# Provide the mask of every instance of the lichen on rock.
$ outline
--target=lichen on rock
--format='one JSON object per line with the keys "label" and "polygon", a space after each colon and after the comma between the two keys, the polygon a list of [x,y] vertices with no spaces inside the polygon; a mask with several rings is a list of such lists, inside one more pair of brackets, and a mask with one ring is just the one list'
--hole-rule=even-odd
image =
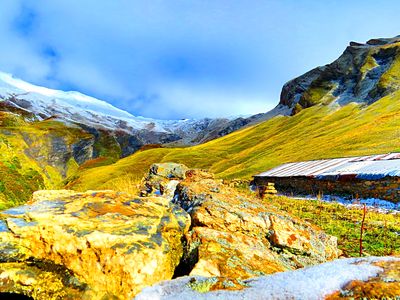
{"label": "lichen on rock", "polygon": [[307,299],[311,300],[324,299],[397,299],[400,285],[399,274],[400,258],[392,257],[369,257],[365,258],[356,258],[340,259],[307,268],[244,280],[231,280],[219,277],[208,278],[197,276],[186,276],[169,281],[165,281],[151,287],[145,288],[134,300],[150,300],[154,299],[165,300],[179,299],[183,300],[200,299],[205,300],[220,299]]}
{"label": "lichen on rock", "polygon": [[244,279],[298,268],[324,262],[336,258],[339,254],[336,238],[325,234],[322,230],[310,224],[295,218],[267,204],[260,199],[239,194],[236,190],[226,186],[219,180],[213,179],[213,175],[201,170],[191,170],[186,173],[186,179],[178,184],[173,201],[190,213],[192,220],[192,230],[186,234],[186,249],[183,261],[186,266],[186,271],[190,269],[190,275],[217,276],[240,279]]}
{"label": "lichen on rock", "polygon": [[[0,255],[0,278],[6,278],[5,282],[0,281],[0,290],[21,292],[34,297],[44,284],[28,278],[23,285],[27,288],[21,289],[21,282],[17,277],[28,268],[36,279],[45,274],[51,277],[51,282],[57,282],[57,273],[49,270],[43,262],[50,262],[54,265],[61,266],[70,273],[69,278],[74,278],[83,289],[77,289],[78,296],[90,299],[100,299],[104,296],[129,299],[144,287],[165,279],[171,279],[182,255],[181,237],[190,227],[190,218],[186,212],[162,197],[134,198],[125,194],[108,191],[94,191],[83,193],[60,192],[58,197],[55,191],[37,193],[34,203],[0,212],[0,216],[4,225],[0,231],[0,244],[8,245],[9,251],[2,251]],[[49,283],[46,299],[59,299],[52,296],[58,293],[58,287]],[[11,272],[18,267],[20,271]]]}

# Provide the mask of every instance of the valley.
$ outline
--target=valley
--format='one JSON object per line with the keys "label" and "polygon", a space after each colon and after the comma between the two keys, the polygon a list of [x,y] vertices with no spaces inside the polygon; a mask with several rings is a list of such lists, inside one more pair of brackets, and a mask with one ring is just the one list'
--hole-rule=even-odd
{"label": "valley", "polygon": [[[251,191],[248,186],[254,175],[286,163],[400,152],[400,37],[386,39],[373,39],[364,44],[351,42],[340,57],[330,64],[316,68],[288,82],[283,86],[279,103],[273,110],[248,117],[159,120],[134,116],[103,101],[77,92],[65,92],[32,85],[5,73],[0,73],[0,248],[0,292],[13,292],[39,299],[140,299],[187,299],[242,298],[249,299],[288,276],[305,284],[322,269],[337,277],[333,285],[314,292],[315,298],[304,292],[306,299],[342,299],[350,295],[370,297],[397,297],[399,288],[400,223],[398,211],[365,209],[320,201],[323,195],[317,191],[312,201],[278,195]],[[297,286],[289,284],[290,290],[276,290],[277,295],[294,295]],[[351,270],[348,276],[335,269]],[[397,205],[398,199],[388,199]]]}

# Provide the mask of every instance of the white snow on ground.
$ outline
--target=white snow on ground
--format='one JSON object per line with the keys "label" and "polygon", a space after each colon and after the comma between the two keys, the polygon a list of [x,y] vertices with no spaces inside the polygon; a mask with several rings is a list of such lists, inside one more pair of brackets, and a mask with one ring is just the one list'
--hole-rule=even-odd
{"label": "white snow on ground", "polygon": [[378,212],[385,213],[400,213],[400,203],[395,203],[388,201],[376,198],[356,199],[350,199],[343,197],[331,195],[323,195],[322,197],[318,198],[314,196],[306,196],[302,197],[298,196],[293,197],[287,195],[283,195],[283,196],[295,199],[304,200],[318,200],[326,202],[335,202],[350,208],[362,208],[365,203],[367,208]]}
{"label": "white snow on ground", "polygon": [[[169,281],[165,281],[153,286],[143,289],[141,293],[136,296],[135,300],[187,300],[195,299],[201,300],[208,299],[231,300],[239,299],[243,300],[266,299],[288,299],[311,300],[321,299],[339,290],[349,282],[355,280],[360,280],[364,281],[376,275],[383,270],[379,267],[372,265],[373,262],[387,260],[396,260],[400,261],[400,258],[390,257],[370,257],[366,258],[357,258],[341,259],[315,266],[294,271],[278,273],[268,276],[264,276],[244,281],[250,286],[248,288],[238,291],[213,291],[205,293],[199,293],[191,289],[188,283],[192,277],[184,277]],[[203,277],[195,277],[197,281],[207,280]]]}

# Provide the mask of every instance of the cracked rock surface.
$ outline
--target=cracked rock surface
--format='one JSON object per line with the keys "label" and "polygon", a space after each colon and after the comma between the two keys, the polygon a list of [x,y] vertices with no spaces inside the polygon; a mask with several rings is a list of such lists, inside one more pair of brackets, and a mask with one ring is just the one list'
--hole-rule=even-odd
{"label": "cracked rock surface", "polygon": [[239,194],[236,190],[228,187],[219,180],[213,179],[213,175],[199,170],[190,170],[186,172],[186,179],[178,184],[173,201],[189,212],[192,219],[192,230],[186,234],[186,248],[183,262],[186,272],[190,271],[190,275],[211,276],[220,276],[238,279],[244,279],[299,268],[324,262],[338,257],[337,239],[326,234],[318,228],[306,222],[291,216],[271,206],[267,202],[260,199]]}
{"label": "cracked rock surface", "polygon": [[182,247],[181,238],[190,226],[190,218],[186,212],[162,197],[134,198],[128,195],[109,191],[102,191],[81,193],[69,192],[42,191],[34,197],[34,203],[0,212],[0,242],[2,250],[0,254],[0,292],[12,292],[23,293],[36,299],[103,299],[130,299],[144,287],[165,279],[171,279],[182,255]]}

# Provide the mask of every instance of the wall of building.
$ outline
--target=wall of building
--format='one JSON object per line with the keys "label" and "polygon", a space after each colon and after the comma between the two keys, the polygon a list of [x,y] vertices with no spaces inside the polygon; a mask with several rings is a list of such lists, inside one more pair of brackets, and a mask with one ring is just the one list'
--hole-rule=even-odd
{"label": "wall of building", "polygon": [[395,203],[400,202],[400,177],[387,177],[377,180],[367,180],[357,179],[353,177],[343,177],[335,180],[319,179],[308,177],[284,177],[280,178],[276,177],[254,177],[254,182],[256,186],[264,186],[269,182],[275,183],[274,184],[279,193],[286,193],[296,195],[316,195],[320,194],[331,195],[346,196],[354,198],[378,198],[390,201]]}

